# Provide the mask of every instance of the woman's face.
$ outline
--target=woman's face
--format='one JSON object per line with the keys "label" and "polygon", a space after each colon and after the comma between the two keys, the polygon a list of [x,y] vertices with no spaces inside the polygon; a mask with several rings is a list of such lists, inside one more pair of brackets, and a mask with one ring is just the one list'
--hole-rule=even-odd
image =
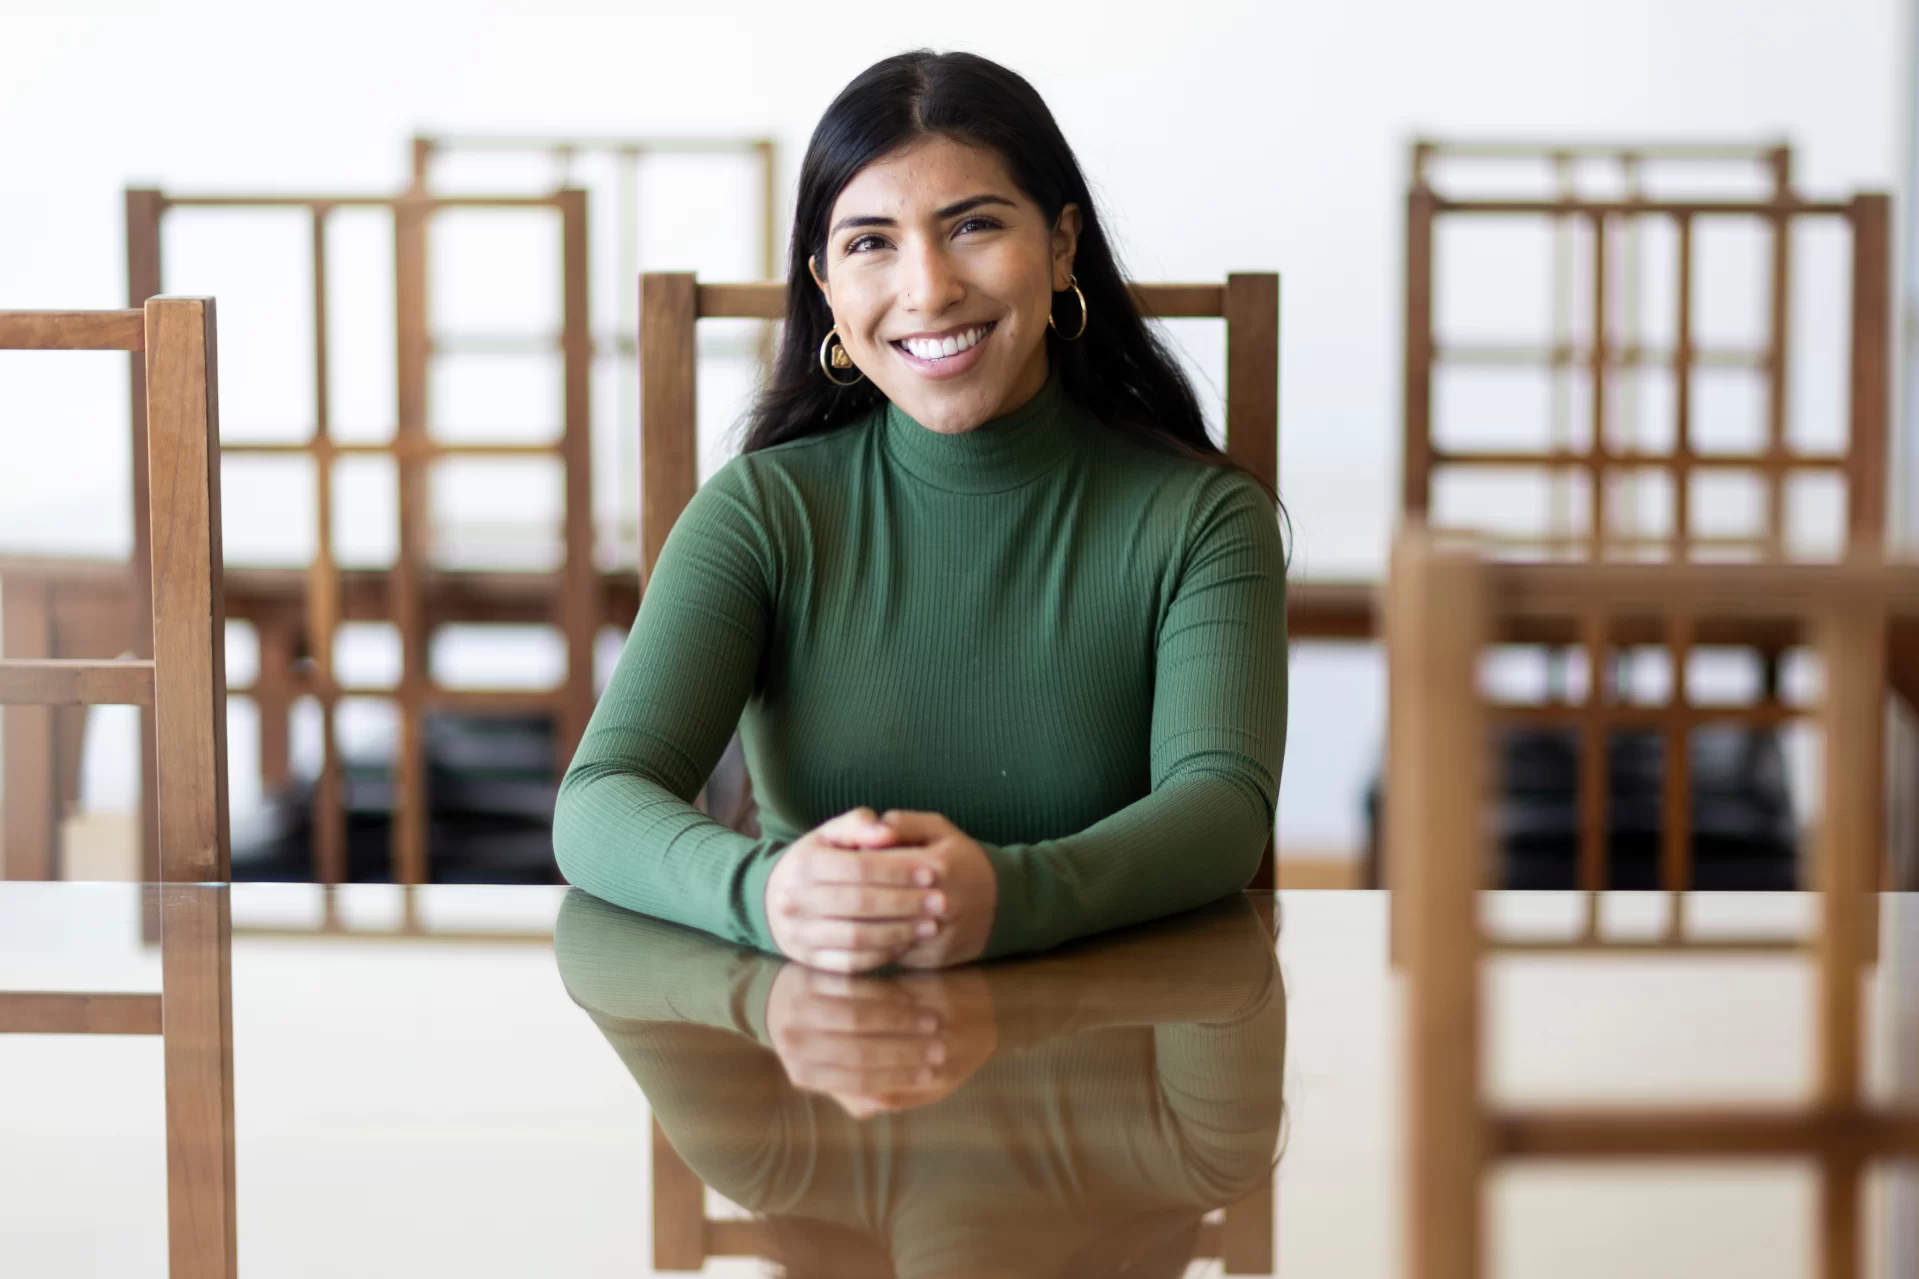
{"label": "woman's face", "polygon": [[[997,151],[935,136],[868,165],[844,187],[831,211],[826,249],[808,264],[832,311],[841,342],[857,367],[897,406],[932,431],[960,434],[1016,408],[1038,391],[1047,377],[1045,333],[1054,293],[1068,288],[1080,224],[1079,208],[1068,204],[1055,224],[1017,187]],[[1077,313],[1061,321],[1077,326]]]}

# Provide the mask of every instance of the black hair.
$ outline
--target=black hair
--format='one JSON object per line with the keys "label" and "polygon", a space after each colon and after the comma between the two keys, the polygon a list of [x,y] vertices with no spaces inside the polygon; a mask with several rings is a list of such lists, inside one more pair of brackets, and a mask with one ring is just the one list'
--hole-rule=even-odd
{"label": "black hair", "polygon": [[[809,273],[809,259],[824,255],[832,207],[843,189],[865,166],[925,137],[942,136],[995,150],[1017,184],[1053,224],[1068,204],[1078,205],[1082,222],[1074,266],[1088,321],[1079,339],[1068,343],[1049,327],[1046,336],[1048,362],[1069,397],[1104,424],[1183,456],[1233,466],[1209,436],[1194,388],[1179,365],[1136,308],[1074,154],[1038,92],[1019,74],[978,55],[918,50],[883,59],[857,76],[830,104],[810,139],[799,178],[790,248],[786,317],[775,365],[750,415],[743,447],[746,453],[839,427],[884,405],[884,395],[867,379],[845,388],[830,383],[818,366],[817,347],[833,323],[830,307]],[[1061,325],[1072,333],[1080,319],[1078,301],[1069,293],[1056,300]]]}

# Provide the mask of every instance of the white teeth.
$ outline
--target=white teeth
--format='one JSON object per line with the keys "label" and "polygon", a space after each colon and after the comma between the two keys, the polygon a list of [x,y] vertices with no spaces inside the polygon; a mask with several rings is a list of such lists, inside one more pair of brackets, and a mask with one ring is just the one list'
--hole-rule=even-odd
{"label": "white teeth", "polygon": [[985,336],[987,330],[985,326],[980,326],[957,335],[943,338],[916,338],[904,340],[901,344],[913,355],[921,360],[934,361],[947,358],[969,349]]}

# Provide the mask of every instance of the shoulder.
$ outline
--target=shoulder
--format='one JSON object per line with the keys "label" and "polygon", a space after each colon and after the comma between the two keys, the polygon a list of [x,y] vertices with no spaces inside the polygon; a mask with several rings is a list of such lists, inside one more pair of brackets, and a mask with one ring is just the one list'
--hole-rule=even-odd
{"label": "shoulder", "polygon": [[702,485],[688,507],[688,516],[706,519],[731,516],[764,526],[777,522],[812,490],[839,477],[856,461],[872,421],[867,416],[838,428],[732,457]]}
{"label": "shoulder", "polygon": [[1103,482],[1122,492],[1138,519],[1189,540],[1225,520],[1270,523],[1277,543],[1280,510],[1258,481],[1239,468],[1214,460],[1183,455],[1118,428],[1100,427],[1095,469]]}
{"label": "shoulder", "polygon": [[800,501],[821,485],[836,486],[850,467],[859,465],[878,415],[867,414],[843,426],[739,455],[725,464],[702,488],[752,503],[761,513],[772,517],[792,501]]}

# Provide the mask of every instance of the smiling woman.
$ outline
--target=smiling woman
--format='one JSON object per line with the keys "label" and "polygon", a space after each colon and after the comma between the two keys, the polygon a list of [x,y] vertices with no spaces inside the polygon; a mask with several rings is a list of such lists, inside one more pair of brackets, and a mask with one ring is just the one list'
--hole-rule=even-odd
{"label": "smiling woman", "polygon": [[[816,129],[800,173],[783,344],[739,457],[697,493],[664,546],[627,645],[562,787],[554,831],[559,864],[572,882],[610,901],[829,968],[936,967],[1033,949],[1185,909],[1242,889],[1271,837],[1286,728],[1285,557],[1276,498],[1211,443],[1191,386],[1135,309],[1075,158],[1038,93],[1015,73],[974,55],[915,52],[879,62],[842,91]],[[692,804],[737,724],[761,806],[764,838],[735,833]]]}

